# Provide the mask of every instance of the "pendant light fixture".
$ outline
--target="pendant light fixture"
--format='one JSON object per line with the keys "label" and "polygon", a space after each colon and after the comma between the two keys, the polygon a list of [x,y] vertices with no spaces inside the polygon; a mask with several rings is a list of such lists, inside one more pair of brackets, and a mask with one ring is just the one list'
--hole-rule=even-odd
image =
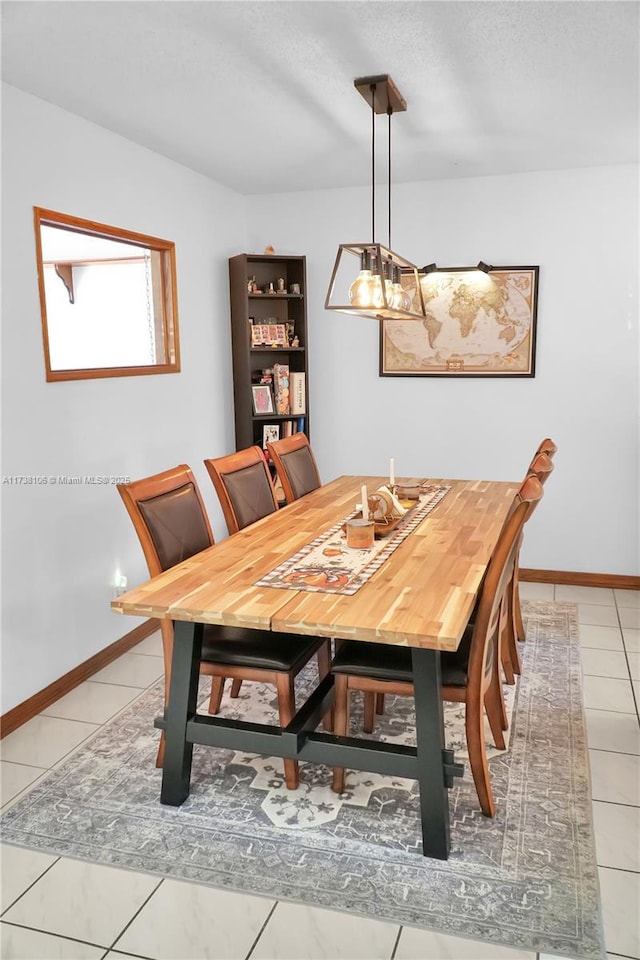
{"label": "pendant light fixture", "polygon": [[[382,319],[425,320],[425,309],[417,266],[391,250],[391,120],[394,113],[406,111],[406,102],[388,75],[357,78],[353,84],[371,108],[372,130],[371,157],[371,242],[340,244],[334,265],[325,301],[325,309]],[[388,118],[388,246],[383,246],[375,240],[375,117],[383,112]]]}

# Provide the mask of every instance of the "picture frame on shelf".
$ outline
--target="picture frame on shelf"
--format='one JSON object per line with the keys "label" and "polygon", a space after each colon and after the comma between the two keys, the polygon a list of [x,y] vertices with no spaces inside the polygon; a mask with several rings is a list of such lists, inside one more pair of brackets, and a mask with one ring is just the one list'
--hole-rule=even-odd
{"label": "picture frame on shelf", "polygon": [[258,415],[274,413],[274,409],[273,396],[269,385],[251,385],[252,392],[254,413]]}
{"label": "picture frame on shelf", "polygon": [[253,323],[251,327],[251,346],[256,347],[267,346],[284,347],[288,346],[287,325],[272,323],[267,324]]}
{"label": "picture frame on shelf", "polygon": [[267,449],[267,443],[272,443],[278,441],[280,438],[280,428],[278,424],[263,424],[263,439],[262,443],[263,449]]}

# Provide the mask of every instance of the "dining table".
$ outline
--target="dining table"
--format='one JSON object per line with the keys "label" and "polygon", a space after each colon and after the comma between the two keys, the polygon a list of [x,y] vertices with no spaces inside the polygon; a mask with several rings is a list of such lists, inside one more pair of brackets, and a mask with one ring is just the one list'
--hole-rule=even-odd
{"label": "dining table", "polygon": [[[168,703],[154,724],[166,733],[160,802],[179,807],[189,796],[193,748],[195,744],[361,770],[416,780],[419,788],[416,816],[420,820],[423,856],[447,860],[450,850],[449,790],[464,768],[445,745],[441,685],[440,653],[457,649],[471,618],[489,561],[519,484],[495,480],[423,479],[421,483],[447,489],[439,501],[383,559],[353,593],[328,592],[294,581],[279,585],[259,583],[317,538],[354,513],[363,485],[371,492],[389,482],[385,476],[341,476],[118,597],[110,604],[117,613],[174,621],[174,639]],[[318,727],[333,701],[333,676],[324,677],[285,727],[197,713],[199,669],[203,624],[219,624],[292,634],[404,646],[411,649],[416,722],[415,746],[353,736],[339,736]]]}

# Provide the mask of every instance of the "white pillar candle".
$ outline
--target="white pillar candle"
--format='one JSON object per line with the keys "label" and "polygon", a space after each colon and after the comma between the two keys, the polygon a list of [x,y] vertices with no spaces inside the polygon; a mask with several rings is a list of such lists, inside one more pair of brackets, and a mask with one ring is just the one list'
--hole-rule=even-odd
{"label": "white pillar candle", "polygon": [[395,483],[395,477],[394,458],[391,458],[389,464],[389,483],[392,487]]}
{"label": "white pillar candle", "polygon": [[367,489],[366,485],[362,485],[361,490],[362,514],[363,520],[369,520],[368,502],[368,498]]}

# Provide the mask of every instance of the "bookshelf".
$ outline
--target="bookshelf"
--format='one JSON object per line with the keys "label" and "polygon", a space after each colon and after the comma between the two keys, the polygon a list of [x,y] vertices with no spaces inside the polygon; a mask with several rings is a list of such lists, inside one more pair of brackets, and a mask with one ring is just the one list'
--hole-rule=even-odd
{"label": "bookshelf", "polygon": [[[236,450],[256,444],[264,449],[267,439],[278,439],[302,429],[309,437],[307,320],[306,315],[306,258],[302,256],[240,254],[229,259],[229,266]],[[295,394],[304,412],[285,412],[281,395],[281,412],[277,412],[277,368],[289,368],[289,402]],[[274,412],[262,412],[267,400],[267,392],[258,389],[254,402],[254,386],[268,387]],[[303,381],[295,382],[297,373],[304,375]],[[269,381],[269,372],[275,369],[273,380]],[[281,384],[286,390],[287,386],[281,376]],[[248,290],[252,281],[253,291]]]}

